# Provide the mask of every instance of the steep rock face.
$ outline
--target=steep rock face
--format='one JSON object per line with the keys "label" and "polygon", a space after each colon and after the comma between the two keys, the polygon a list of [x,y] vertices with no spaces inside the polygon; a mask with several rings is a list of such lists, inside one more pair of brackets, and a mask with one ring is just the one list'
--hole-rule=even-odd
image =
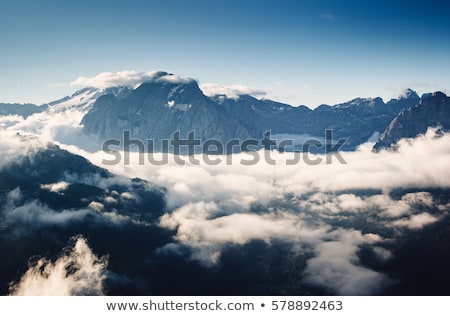
{"label": "steep rock face", "polygon": [[374,147],[375,151],[385,148],[390,148],[402,138],[411,138],[426,132],[429,127],[440,127],[446,130],[450,130],[450,98],[441,92],[436,92],[429,96],[424,97],[417,105],[404,110],[397,115],[392,121],[380,137],[380,139]]}
{"label": "steep rock face", "polygon": [[270,130],[273,134],[284,133],[295,133],[300,130],[299,126],[302,122],[307,114],[313,110],[303,106],[297,107],[293,107],[289,105],[269,100],[259,100],[249,95],[242,95],[237,98],[228,98],[223,95],[212,96],[212,100],[221,105],[228,116],[235,120],[248,129],[254,137],[261,138],[265,132]]}
{"label": "steep rock face", "polygon": [[190,132],[195,131],[196,138],[203,140],[214,138],[224,142],[233,138],[245,139],[251,136],[246,128],[226,115],[224,109],[203,94],[194,80],[172,80],[171,75],[164,73],[159,73],[153,80],[144,83],[120,99],[111,94],[100,97],[94,104],[92,109],[83,119],[81,123],[88,132],[96,134],[103,138],[114,138],[121,139],[124,131],[130,131],[132,137],[145,141],[149,139],[159,140],[171,138],[174,132],[179,131],[183,138]]}
{"label": "steep rock face", "polygon": [[417,104],[421,100],[415,91],[408,89],[403,91],[397,99],[392,99],[385,104],[381,98],[357,98],[347,102],[333,106],[322,105],[315,109],[311,114],[308,129],[312,131],[311,134],[320,135],[324,129],[333,129],[334,139],[343,138],[347,139],[343,149],[348,150],[352,150],[362,143],[366,142],[375,133],[381,133],[396,115],[402,110],[408,108]]}
{"label": "steep rock face", "polygon": [[325,129],[332,129],[334,138],[343,138],[347,139],[344,149],[353,149],[358,145],[366,141],[376,132],[382,131],[389,122],[396,114],[392,108],[384,103],[381,98],[371,98],[365,99],[359,97],[348,102],[336,105],[331,107],[323,106],[319,107],[311,114],[308,129],[314,131],[315,135],[323,134]]}
{"label": "steep rock face", "polygon": [[416,92],[410,89],[406,89],[401,92],[397,99],[393,99],[387,102],[387,106],[388,105],[397,113],[401,112],[404,109],[417,105],[420,101],[421,99]]}

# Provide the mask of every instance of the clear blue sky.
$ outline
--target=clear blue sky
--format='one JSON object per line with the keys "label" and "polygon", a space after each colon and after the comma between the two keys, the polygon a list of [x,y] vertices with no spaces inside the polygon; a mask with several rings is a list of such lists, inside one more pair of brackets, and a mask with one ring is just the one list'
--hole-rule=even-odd
{"label": "clear blue sky", "polygon": [[94,76],[100,72],[128,70],[144,71],[163,70],[198,79],[201,83],[210,82],[224,85],[241,84],[254,88],[268,90],[268,97],[294,105],[305,104],[313,107],[323,103],[333,104],[358,96],[390,98],[396,96],[401,88],[411,87],[420,93],[437,90],[450,91],[450,3],[444,0],[412,1],[347,0],[273,1],[198,0],[120,1],[26,1],[0,1],[0,102],[32,102],[40,104],[70,94],[79,88],[69,84],[79,76]]}

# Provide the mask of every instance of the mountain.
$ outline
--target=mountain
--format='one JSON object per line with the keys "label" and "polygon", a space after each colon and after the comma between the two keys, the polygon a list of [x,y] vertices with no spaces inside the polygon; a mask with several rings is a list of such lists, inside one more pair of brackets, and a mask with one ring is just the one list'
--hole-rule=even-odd
{"label": "mountain", "polygon": [[310,113],[306,127],[311,135],[323,136],[325,129],[331,129],[335,140],[342,138],[347,140],[342,149],[347,150],[353,150],[359,145],[365,142],[376,133],[381,133],[395,116],[402,110],[418,103],[419,99],[417,95],[414,91],[408,89],[403,91],[397,99],[393,99],[385,103],[380,97],[372,98],[356,98],[344,103],[331,106],[324,105],[320,106]]}
{"label": "mountain", "polygon": [[404,89],[400,94],[397,99],[392,99],[386,103],[394,110],[394,112],[398,113],[402,111],[404,109],[406,109],[419,103],[421,98],[420,98],[416,92],[410,89]]}
{"label": "mountain", "polygon": [[[378,133],[382,133],[399,112],[416,104],[421,100],[415,91],[408,89],[404,90],[397,99],[392,99],[386,103],[380,98],[357,98],[334,106],[322,105],[312,110],[305,106],[294,107],[289,105],[269,100],[260,100],[246,94],[231,98],[224,95],[205,96],[194,79],[182,78],[166,72],[159,72],[135,89],[117,88],[102,91],[89,89],[79,92],[78,103],[82,102],[86,105],[80,107],[88,113],[80,120],[86,134],[95,135],[101,139],[123,139],[125,131],[130,131],[131,139],[140,139],[145,145],[152,138],[156,150],[162,149],[162,139],[172,139],[174,132],[179,131],[181,138],[186,138],[189,132],[195,131],[196,138],[202,140],[215,139],[224,144],[233,139],[243,140],[249,138],[261,140],[266,131],[280,135],[286,139],[295,135],[323,139],[327,130],[333,130],[333,140],[346,139],[343,150],[352,150]],[[70,100],[61,100],[58,104],[59,109],[65,104],[73,105],[74,97]]]}
{"label": "mountain", "polygon": [[379,141],[375,145],[373,150],[377,151],[384,148],[392,148],[401,138],[412,138],[425,133],[429,127],[439,127],[444,131],[450,130],[450,98],[441,92],[436,92],[422,98],[420,102],[415,106],[405,109],[396,116],[385,130],[380,137]]}
{"label": "mountain", "polygon": [[272,134],[283,134],[284,138],[290,136],[285,134],[302,135],[309,135],[313,137],[324,138],[326,129],[332,129],[334,140],[342,138],[347,140],[342,149],[353,150],[360,144],[365,142],[375,133],[381,133],[389,123],[401,110],[417,104],[420,99],[414,91],[407,89],[401,93],[398,99],[393,99],[386,103],[380,98],[356,98],[347,102],[333,106],[322,105],[312,110],[305,106],[294,107],[269,100],[259,100],[246,94],[235,98],[228,98],[223,95],[215,96],[211,99],[223,106],[228,115],[248,129],[255,138],[260,139],[265,131],[271,130]]}
{"label": "mountain", "polygon": [[253,136],[258,139],[262,137],[265,132],[270,130],[272,134],[295,133],[300,129],[299,124],[303,123],[303,118],[312,110],[305,106],[295,107],[285,104],[269,100],[260,100],[248,95],[241,95],[237,98],[229,98],[224,95],[217,95],[210,98],[215,102],[221,105],[224,109],[227,115],[247,128]]}
{"label": "mountain", "polygon": [[154,201],[153,205],[160,205],[156,209],[161,209],[164,204],[161,191],[157,187],[153,188],[144,181],[139,179],[127,180],[119,177],[102,168],[95,166],[83,157],[71,153],[52,143],[42,145],[41,140],[35,136],[29,135],[17,134],[11,137],[12,141],[17,143],[17,147],[25,148],[22,155],[3,164],[0,168],[0,204],[5,205],[6,193],[18,188],[22,193],[23,201],[35,199],[44,204],[56,209],[88,208],[91,202],[104,203],[104,211],[110,211],[129,212],[136,208],[149,207],[142,199],[139,205],[125,204],[121,203],[121,199],[116,199],[116,203],[105,203],[108,197],[114,195],[119,196],[123,193],[131,190],[136,195],[142,195]]}
{"label": "mountain", "polygon": [[23,117],[26,118],[31,115],[44,111],[47,107],[45,106],[39,106],[32,104],[16,104],[0,103],[0,116],[14,115],[18,115]]}
{"label": "mountain", "polygon": [[[215,139],[224,144],[233,139],[242,140],[252,138],[260,141],[266,131],[286,139],[299,139],[303,141],[309,137],[316,139],[324,139],[326,130],[333,130],[333,140],[346,139],[343,150],[352,150],[375,135],[382,133],[398,113],[419,103],[421,99],[412,89],[405,89],[397,99],[392,99],[386,103],[380,98],[356,98],[347,102],[335,105],[322,105],[312,110],[304,105],[296,107],[266,99],[258,99],[249,95],[240,95],[236,97],[229,97],[225,95],[205,96],[195,80],[181,77],[165,72],[156,72],[152,78],[134,89],[126,87],[116,87],[101,89],[90,87],[78,90],[74,94],[38,107],[30,104],[22,105],[0,104],[0,115],[18,114],[27,117],[33,114],[44,113],[35,119],[34,125],[23,125],[23,131],[39,134],[45,125],[47,114],[61,114],[68,124],[78,129],[80,123],[87,137],[95,136],[100,141],[110,139],[122,139],[125,131],[130,131],[131,139],[139,139],[144,143],[153,138],[156,151],[162,149],[161,143],[163,139],[172,139],[174,132],[179,131],[181,138],[186,138],[190,131],[195,131],[196,138],[202,140]],[[58,140],[63,140],[69,137],[60,131]],[[90,150],[94,148],[84,148]]]}
{"label": "mountain", "polygon": [[242,139],[250,138],[251,134],[244,126],[227,115],[225,109],[204,95],[200,89],[196,81],[189,79],[180,79],[163,71],[155,74],[152,80],[147,81],[121,98],[111,94],[104,95],[96,100],[91,109],[83,118],[81,122],[87,132],[99,135],[102,139],[111,138],[122,139],[124,130],[130,131],[131,137],[145,141],[150,138],[156,140],[155,145],[159,144],[161,139],[171,139],[174,132],[179,131],[182,138],[186,137],[190,131],[195,131],[196,138],[203,140],[214,138],[224,143],[233,138]]}
{"label": "mountain", "polygon": [[[47,143],[34,135],[9,133],[1,140],[2,156],[0,163],[0,248],[3,257],[9,259],[0,261],[0,295],[8,294],[11,281],[16,280],[19,270],[26,271],[38,254],[45,255],[49,254],[57,255],[60,250],[72,237],[81,234],[109,253],[114,253],[114,259],[122,260],[118,253],[123,255],[126,248],[131,248],[126,244],[135,238],[134,244],[147,240],[157,239],[152,231],[143,236],[141,232],[146,226],[140,223],[154,221],[161,216],[166,206],[164,189],[140,179],[130,179],[115,175],[106,170],[92,164],[84,158],[73,154],[52,143]],[[67,273],[75,272],[67,267]],[[129,263],[124,258],[124,265]]]}
{"label": "mountain", "polygon": [[120,98],[126,95],[131,90],[126,87],[116,87],[101,89],[96,88],[92,87],[88,87],[79,90],[74,93],[70,96],[67,96],[58,100],[53,101],[47,104],[49,112],[60,112],[70,110],[77,110],[86,112],[86,111],[90,110],[95,101],[101,96],[110,94]]}

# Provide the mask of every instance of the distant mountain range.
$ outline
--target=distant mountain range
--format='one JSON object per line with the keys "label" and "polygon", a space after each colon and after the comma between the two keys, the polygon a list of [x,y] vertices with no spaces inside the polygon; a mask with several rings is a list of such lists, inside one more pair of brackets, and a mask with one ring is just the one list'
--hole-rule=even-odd
{"label": "distant mountain range", "polygon": [[343,150],[353,150],[376,133],[382,133],[399,112],[417,104],[421,98],[412,89],[405,90],[398,99],[393,99],[386,103],[380,98],[357,98],[345,103],[332,106],[322,105],[313,110],[305,106],[293,106],[269,100],[260,100],[249,95],[241,95],[236,98],[230,98],[225,95],[205,96],[195,80],[176,81],[171,74],[161,72],[156,74],[153,80],[144,83],[137,88],[118,97],[110,94],[100,96],[81,122],[87,132],[97,135],[104,139],[112,138],[121,139],[125,130],[129,130],[132,137],[142,140],[153,139],[157,143],[162,139],[170,139],[175,130],[180,132],[183,138],[191,131],[195,131],[197,137],[202,140],[217,139],[224,143],[232,139],[244,140],[250,138],[260,140],[266,131],[276,134],[306,135],[323,138],[327,129],[332,129],[334,139],[347,138]]}
{"label": "distant mountain range", "polygon": [[276,134],[310,135],[316,137],[324,137],[326,129],[332,129],[336,139],[341,138],[347,139],[343,149],[352,150],[369,139],[375,133],[381,133],[400,111],[416,104],[420,101],[420,97],[412,90],[405,90],[399,99],[394,99],[385,104],[381,98],[357,98],[348,102],[333,106],[323,105],[313,110],[305,106],[294,107],[289,105],[269,100],[260,100],[248,95],[242,95],[237,98],[230,98],[224,95],[218,95],[207,98],[194,80],[176,81],[171,74],[160,72],[155,75],[154,79],[119,97],[109,94],[98,98],[81,122],[87,132],[97,135],[104,139],[111,138],[121,139],[124,130],[129,130],[132,137],[143,140],[152,139],[157,142],[162,139],[170,139],[175,130],[180,132],[183,138],[191,131],[195,131],[197,137],[202,140],[217,139],[224,143],[232,139],[261,139],[266,131]]}
{"label": "distant mountain range", "polygon": [[[193,131],[199,140],[216,139],[224,144],[231,139],[261,139],[266,131],[288,138],[292,135],[308,135],[314,138],[323,138],[327,129],[332,129],[334,140],[347,139],[342,150],[355,150],[357,146],[381,134],[376,150],[392,145],[402,137],[411,137],[425,131],[426,127],[440,125],[447,126],[446,106],[445,95],[441,93],[425,94],[420,98],[412,89],[405,89],[397,99],[392,99],[385,103],[381,98],[357,98],[341,104],[333,105],[321,105],[313,110],[305,106],[293,106],[269,100],[255,98],[249,95],[243,95],[233,98],[222,95],[207,97],[202,91],[195,80],[180,77],[164,72],[156,72],[153,77],[136,88],[117,87],[105,89],[87,88],[78,91],[71,96],[39,106],[29,104],[23,105],[0,104],[0,115],[18,114],[25,117],[45,110],[50,112],[77,109],[86,113],[81,121],[86,133],[94,135],[103,140],[110,139],[122,139],[124,130],[130,131],[131,138],[140,139],[145,143],[149,139],[153,139],[158,151],[162,139],[171,139],[174,132],[179,131],[181,137],[185,138],[189,132]],[[433,102],[441,104],[441,109],[434,109]],[[432,101],[439,97],[441,101]]]}

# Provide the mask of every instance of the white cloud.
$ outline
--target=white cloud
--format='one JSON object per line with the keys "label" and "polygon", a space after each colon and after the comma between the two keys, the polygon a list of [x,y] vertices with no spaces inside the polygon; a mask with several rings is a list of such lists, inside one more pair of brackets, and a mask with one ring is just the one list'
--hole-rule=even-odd
{"label": "white cloud", "polygon": [[[150,164],[138,165],[138,155],[131,154],[131,165],[108,166],[111,171],[132,177],[141,177],[167,188],[168,206],[172,211],[161,217],[159,225],[176,231],[175,242],[164,247],[160,251],[180,252],[179,245],[188,246],[191,250],[190,258],[209,266],[219,263],[223,247],[228,244],[242,245],[254,239],[264,240],[268,244],[280,239],[294,246],[314,250],[305,275],[311,283],[328,288],[332,293],[347,294],[375,294],[388,282],[387,277],[359,263],[358,251],[362,245],[370,245],[380,262],[389,260],[392,254],[384,248],[383,239],[376,235],[362,234],[357,227],[343,229],[329,220],[344,219],[349,226],[354,224],[344,216],[376,216],[378,224],[388,230],[397,227],[404,229],[418,229],[440,219],[426,211],[435,207],[443,208],[442,212],[448,212],[448,207],[437,205],[430,193],[423,191],[405,194],[396,200],[390,194],[391,189],[399,188],[450,187],[450,171],[447,166],[450,156],[450,134],[436,139],[431,131],[415,140],[402,141],[398,152],[387,152],[373,153],[368,146],[362,146],[359,151],[341,153],[348,164],[331,163],[311,166],[301,162],[292,166],[286,165],[285,160],[293,154],[272,152],[272,158],[278,162],[275,166],[262,161],[253,166],[244,166],[238,162],[242,159],[249,159],[246,153],[232,155],[232,164],[225,163],[227,157],[218,156],[224,161],[215,167],[206,164],[177,166],[171,158],[166,166],[155,166]],[[375,193],[362,195],[338,192],[361,189],[376,190]],[[84,153],[87,157],[99,164],[105,156],[101,153],[94,154]],[[256,214],[251,208],[254,204],[264,206],[264,211]]]}
{"label": "white cloud", "polygon": [[111,87],[123,86],[135,88],[135,87],[144,82],[151,81],[178,83],[188,83],[193,81],[193,79],[181,76],[170,74],[163,74],[157,71],[143,72],[138,72],[130,70],[114,72],[103,72],[91,77],[80,77],[70,83],[72,86],[79,86],[101,88],[101,89]]}
{"label": "white cloud", "polygon": [[87,206],[91,209],[95,211],[99,212],[103,211],[104,207],[104,205],[102,203],[94,201],[93,201]]}
{"label": "white cloud", "polygon": [[394,220],[393,225],[402,227],[406,227],[412,229],[419,229],[425,226],[426,225],[433,223],[439,220],[439,218],[435,216],[431,215],[427,213],[423,213],[419,214],[413,215],[407,218],[403,218],[395,221]]}
{"label": "white cloud", "polygon": [[378,293],[384,283],[388,281],[387,277],[380,273],[361,266],[357,254],[359,243],[364,242],[364,236],[358,232],[346,231],[340,233],[340,240],[334,241],[326,241],[316,246],[315,251],[315,257],[307,261],[307,266],[304,272],[305,277],[305,281],[327,288],[340,295],[369,295]]}
{"label": "white cloud", "polygon": [[41,188],[51,191],[49,192],[55,192],[55,193],[63,191],[67,189],[69,185],[69,183],[64,181],[61,181],[61,182],[49,184],[43,184],[42,183]]}
{"label": "white cloud", "polygon": [[200,202],[193,204],[189,204],[178,209],[173,212],[163,215],[160,221],[160,226],[178,230],[177,239],[187,243],[200,241],[214,243],[227,243],[244,244],[253,239],[265,240],[268,243],[274,238],[310,241],[315,240],[325,232],[325,228],[321,227],[312,229],[298,217],[285,212],[264,214],[238,213],[215,217],[213,215],[221,212],[220,208],[213,202],[206,203]]}
{"label": "white cloud", "polygon": [[90,212],[88,209],[78,210],[69,210],[55,211],[36,200],[34,200],[19,206],[12,206],[5,209],[4,214],[4,222],[7,224],[19,224],[16,229],[29,233],[34,229],[38,229],[44,225],[66,225],[71,222],[75,222],[83,220]]}
{"label": "white cloud", "polygon": [[20,296],[58,296],[81,295],[104,295],[103,282],[106,277],[106,272],[107,262],[106,257],[99,257],[94,254],[83,237],[78,237],[73,239],[73,245],[65,250],[57,260],[53,262],[45,258],[39,259],[35,264],[31,264],[18,283],[14,284],[10,287],[10,294]]}
{"label": "white cloud", "polygon": [[0,116],[0,130],[3,130],[15,125],[18,123],[23,121],[25,119],[21,116],[17,115],[10,115],[6,116]]}
{"label": "white cloud", "polygon": [[[191,259],[198,260],[208,266],[215,264],[219,261],[222,247],[230,243],[240,245],[245,244],[252,240],[262,240],[269,244],[276,240],[301,244],[316,244],[325,236],[329,227],[322,225],[315,227],[311,227],[298,216],[284,211],[262,214],[255,214],[244,212],[238,212],[225,215],[219,205],[213,202],[200,202],[188,204],[162,216],[159,222],[160,226],[177,231],[176,240],[182,244],[189,246],[193,250]],[[172,243],[167,250],[177,249]]]}
{"label": "white cloud", "polygon": [[119,214],[115,211],[109,212],[104,211],[104,204],[99,202],[94,201],[89,204],[87,208],[55,210],[37,200],[26,201],[24,204],[22,200],[22,194],[19,187],[7,193],[5,203],[1,207],[1,220],[4,225],[11,227],[11,232],[17,236],[22,235],[29,235],[44,227],[49,226],[67,227],[72,224],[83,222],[88,216],[90,221],[99,224],[106,224],[121,225],[125,223],[132,223],[136,225],[148,226],[148,223],[135,219],[129,216]]}
{"label": "white cloud", "polygon": [[4,167],[13,163],[17,163],[21,161],[24,157],[29,156],[33,156],[37,152],[42,149],[48,148],[49,142],[44,139],[31,135],[24,135],[17,132],[5,131],[0,131],[0,151],[1,155],[0,164],[0,169]]}
{"label": "white cloud", "polygon": [[256,89],[250,88],[244,85],[238,85],[224,86],[212,83],[204,83],[200,84],[200,88],[206,96],[210,96],[223,95],[227,96],[229,98],[235,99],[239,98],[239,96],[247,94],[256,97],[263,97],[266,95],[266,91],[260,89]]}
{"label": "white cloud", "polygon": [[26,120],[21,117],[15,116],[0,117],[0,131],[9,131],[10,135],[14,133],[29,134],[34,134],[42,141],[44,140],[74,145],[87,150],[96,151],[101,147],[101,142],[93,136],[85,134],[80,123],[83,117],[87,112],[89,108],[99,95],[99,91],[93,91],[89,90],[79,94],[53,107],[48,108],[46,111],[29,116]]}
{"label": "white cloud", "polygon": [[392,258],[393,255],[392,254],[390,251],[381,247],[373,247],[373,250],[374,252],[381,261],[386,261]]}

